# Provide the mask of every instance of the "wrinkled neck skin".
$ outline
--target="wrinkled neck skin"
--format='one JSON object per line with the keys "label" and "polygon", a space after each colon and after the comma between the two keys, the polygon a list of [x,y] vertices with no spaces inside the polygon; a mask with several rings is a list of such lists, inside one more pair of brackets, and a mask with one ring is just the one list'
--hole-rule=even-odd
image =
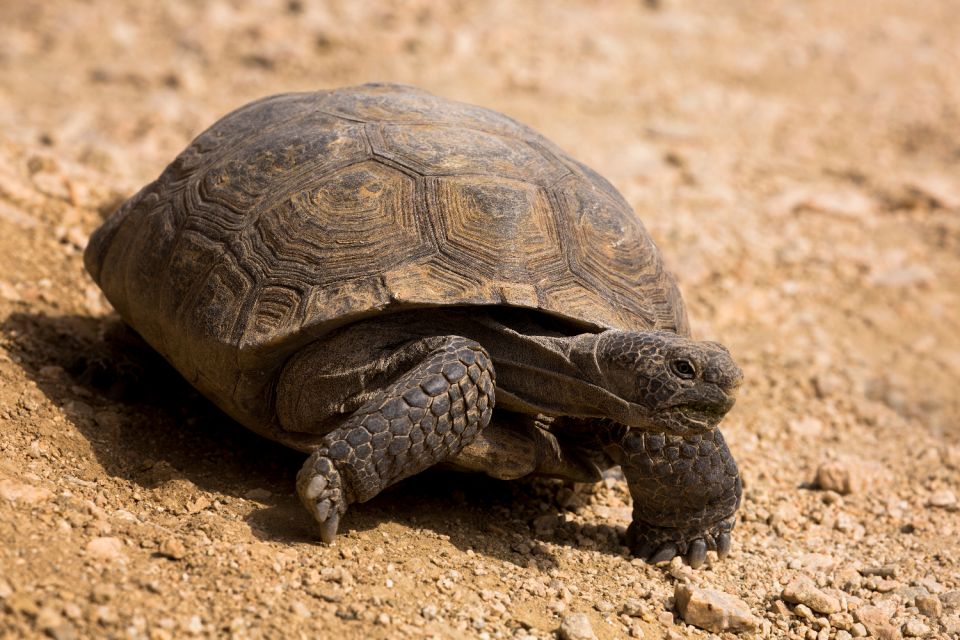
{"label": "wrinkled neck skin", "polygon": [[579,419],[607,419],[636,428],[663,431],[651,422],[649,410],[641,405],[630,403],[607,389],[608,385],[597,357],[598,340],[602,333],[580,333],[573,335],[569,327],[548,328],[538,318],[515,311],[438,310],[432,309],[429,314],[400,314],[391,318],[382,318],[370,324],[379,335],[393,335],[398,340],[436,335],[460,335],[477,341],[487,350],[493,360],[496,374],[496,403],[498,407],[534,416],[538,414]]}
{"label": "wrinkled neck skin", "polygon": [[648,423],[648,410],[644,407],[630,403],[609,391],[596,353],[599,334],[586,333],[570,336],[553,336],[534,331],[529,327],[510,327],[498,318],[474,315],[466,325],[461,323],[459,328],[487,348],[495,364],[497,375],[497,402],[499,406],[531,415],[542,414],[557,417],[608,419],[635,426]]}
{"label": "wrinkled neck skin", "polygon": [[628,402],[608,391],[595,353],[598,336],[593,333],[569,337],[522,336],[523,346],[503,349],[503,353],[491,353],[497,368],[499,402],[514,410],[520,410],[526,413],[579,418],[610,419],[620,423],[636,425],[645,421],[646,409]]}

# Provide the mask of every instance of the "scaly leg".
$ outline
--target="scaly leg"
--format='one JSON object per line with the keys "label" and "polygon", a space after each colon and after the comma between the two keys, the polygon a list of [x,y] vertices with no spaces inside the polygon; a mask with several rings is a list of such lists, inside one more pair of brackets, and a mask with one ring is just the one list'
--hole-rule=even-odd
{"label": "scaly leg", "polygon": [[720,557],[726,556],[730,547],[730,533],[735,523],[735,513],[741,500],[742,484],[737,467],[718,429],[699,434],[682,436],[627,429],[617,435],[607,450],[622,466],[633,499],[633,521],[627,532],[627,542],[633,552],[655,564],[681,554],[693,568],[703,565],[707,550],[716,550]]}
{"label": "scaly leg", "polygon": [[494,371],[488,355],[478,343],[458,336],[431,339],[440,343],[418,363],[352,414],[342,425],[326,435],[298,474],[297,489],[302,501],[318,522],[322,539],[330,543],[336,535],[340,519],[349,504],[369,500],[389,485],[443,461],[470,443],[490,420],[494,403]]}

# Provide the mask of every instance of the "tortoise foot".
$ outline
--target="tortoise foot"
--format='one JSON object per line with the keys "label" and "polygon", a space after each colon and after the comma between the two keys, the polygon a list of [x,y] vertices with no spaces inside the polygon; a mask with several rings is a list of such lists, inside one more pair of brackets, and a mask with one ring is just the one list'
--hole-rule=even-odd
{"label": "tortoise foot", "polygon": [[340,475],[330,459],[316,451],[304,464],[297,476],[297,490],[302,502],[318,523],[321,539],[328,544],[333,541],[337,533],[341,516],[346,510],[347,505],[343,495]]}
{"label": "tortoise foot", "polygon": [[653,564],[670,561],[676,556],[682,556],[686,563],[693,568],[700,568],[705,563],[707,551],[716,551],[719,558],[723,559],[729,554],[731,543],[731,531],[735,519],[729,518],[704,531],[659,527],[652,526],[638,521],[632,523],[627,532],[627,544],[634,554]]}

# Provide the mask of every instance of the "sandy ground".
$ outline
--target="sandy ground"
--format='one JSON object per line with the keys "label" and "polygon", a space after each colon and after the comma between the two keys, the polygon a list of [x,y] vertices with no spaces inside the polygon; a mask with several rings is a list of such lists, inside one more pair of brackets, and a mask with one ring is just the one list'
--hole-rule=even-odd
{"label": "sandy ground", "polygon": [[[711,634],[682,622],[672,596],[682,581],[742,598],[756,619],[758,636],[843,640],[852,636],[960,638],[960,146],[960,20],[951,2],[905,0],[492,2],[160,2],[51,0],[0,4],[0,637],[91,637],[552,638],[570,614],[585,613],[597,637],[702,638]],[[632,560],[621,545],[630,505],[624,484],[612,478],[595,487],[567,487],[550,481],[501,483],[460,474],[424,474],[351,511],[335,546],[321,546],[292,489],[301,456],[242,431],[149,355],[136,353],[128,363],[146,383],[131,400],[108,366],[89,372],[111,345],[111,311],[81,267],[82,246],[101,218],[160,170],[191,138],[226,111],[261,95],[371,81],[407,81],[448,97],[493,107],[527,122],[612,180],[641,215],[681,282],[697,336],[725,341],[745,370],[746,387],[723,429],[745,477],[746,491],[731,557],[695,572]],[[799,606],[782,592],[801,575],[811,579]]]}

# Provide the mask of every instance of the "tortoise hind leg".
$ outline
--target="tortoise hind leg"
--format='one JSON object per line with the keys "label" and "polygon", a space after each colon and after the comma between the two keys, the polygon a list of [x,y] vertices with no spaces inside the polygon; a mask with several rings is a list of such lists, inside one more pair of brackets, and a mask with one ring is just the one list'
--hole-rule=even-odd
{"label": "tortoise hind leg", "polygon": [[421,360],[367,401],[339,426],[325,436],[298,474],[297,489],[302,501],[318,522],[323,540],[328,543],[335,537],[341,517],[349,504],[368,500],[393,483],[422,471],[448,458],[470,443],[489,422],[494,402],[494,373],[489,356],[478,343],[459,336],[428,338],[430,346]]}

